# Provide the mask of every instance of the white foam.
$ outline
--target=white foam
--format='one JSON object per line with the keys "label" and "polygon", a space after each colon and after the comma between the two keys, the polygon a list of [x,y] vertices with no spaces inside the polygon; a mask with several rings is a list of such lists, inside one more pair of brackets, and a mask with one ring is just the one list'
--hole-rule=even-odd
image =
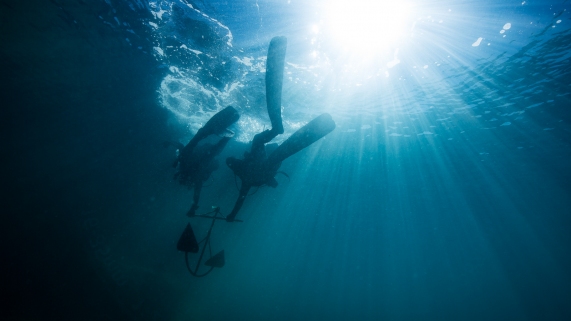
{"label": "white foam", "polygon": [[473,43],[472,46],[475,47],[479,46],[481,42],[483,39],[484,38],[480,37],[476,40],[477,41]]}
{"label": "white foam", "polygon": [[157,19],[162,20],[162,16],[168,11],[161,9],[160,10],[155,12],[156,11],[151,11],[151,12],[155,18],[159,18]]}
{"label": "white foam", "polygon": [[164,57],[164,53],[163,49],[162,49],[159,47],[153,47],[153,48],[159,55]]}
{"label": "white foam", "polygon": [[239,62],[247,66],[251,67],[253,65],[251,61],[255,59],[250,57],[245,57],[241,59],[238,57],[234,56],[233,58],[237,60]]}
{"label": "white foam", "polygon": [[184,44],[179,47],[190,51],[196,54],[197,55],[203,54],[203,52],[196,50],[188,48],[185,44]]}

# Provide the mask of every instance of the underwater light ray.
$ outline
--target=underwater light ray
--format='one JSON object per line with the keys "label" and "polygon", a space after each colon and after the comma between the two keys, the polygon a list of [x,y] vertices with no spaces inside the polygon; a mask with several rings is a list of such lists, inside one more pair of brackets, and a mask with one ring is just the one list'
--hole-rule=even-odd
{"label": "underwater light ray", "polygon": [[399,1],[381,0],[355,0],[349,4],[344,1],[333,1],[328,3],[325,9],[326,13],[326,29],[335,40],[337,44],[346,50],[353,52],[367,53],[376,52],[381,52],[388,48],[398,40],[405,32],[409,21],[410,5],[407,3]]}

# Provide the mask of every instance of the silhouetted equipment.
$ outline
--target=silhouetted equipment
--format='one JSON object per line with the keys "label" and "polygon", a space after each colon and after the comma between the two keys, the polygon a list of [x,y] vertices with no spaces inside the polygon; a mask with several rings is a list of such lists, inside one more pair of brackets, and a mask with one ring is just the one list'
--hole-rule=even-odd
{"label": "silhouetted equipment", "polygon": [[186,252],[197,253],[199,249],[199,245],[198,244],[190,223],[188,223],[179,240],[177,244],[177,249],[180,251]]}
{"label": "silhouetted equipment", "polygon": [[[222,268],[225,264],[224,250],[222,250],[216,254],[212,255],[210,240],[212,230],[216,220],[227,220],[220,212],[220,207],[214,207],[214,210],[205,214],[192,216],[195,217],[211,219],[212,221],[206,237],[198,243],[190,224],[188,223],[177,244],[177,250],[185,252],[185,260],[188,271],[195,277],[202,277],[208,274],[215,268]],[[200,243],[204,243],[198,260],[194,269],[191,268],[188,257],[188,253],[199,253]],[[203,265],[210,267],[205,273],[199,273],[200,266],[207,247],[209,251],[209,257]],[[240,220],[234,220],[237,222],[243,222]]]}
{"label": "silhouetted equipment", "polygon": [[266,85],[266,97],[268,114],[272,125],[272,129],[281,134],[284,132],[281,113],[281,104],[285,58],[287,46],[287,38],[282,36],[272,38],[269,47],[267,56],[265,81]]}
{"label": "silhouetted equipment", "polygon": [[217,267],[219,268],[223,267],[225,263],[224,250],[222,250],[216,254],[206,261],[205,264],[207,266]]}
{"label": "silhouetted equipment", "polygon": [[198,130],[196,134],[187,145],[180,149],[179,160],[190,159],[194,150],[194,149],[200,141],[211,135],[222,135],[228,131],[227,128],[238,120],[240,116],[236,110],[232,106],[228,106],[214,115],[203,127]]}
{"label": "silhouetted equipment", "polygon": [[[179,153],[173,167],[178,167],[178,170],[174,177],[182,184],[190,188],[194,188],[193,199],[193,203],[186,215],[190,217],[194,216],[197,209],[202,189],[204,183],[219,166],[218,162],[215,158],[224,148],[234,133],[227,128],[237,121],[240,117],[236,109],[231,106],[228,106],[211,117],[205,125],[197,131],[195,135],[185,147],[178,143],[168,143],[168,145],[173,145],[179,149]],[[199,145],[199,142],[211,135],[216,135],[223,136],[216,144],[206,143]]]}
{"label": "silhouetted equipment", "polygon": [[279,171],[282,161],[319,140],[334,130],[336,126],[331,116],[326,113],[320,115],[298,130],[268,156],[268,151],[266,147],[276,136],[284,133],[281,111],[282,107],[281,103],[285,58],[288,40],[284,37],[273,37],[270,43],[266,63],[266,75],[265,79],[266,89],[267,111],[272,125],[271,129],[263,131],[255,135],[252,141],[250,152],[246,152],[243,159],[238,159],[234,157],[227,157],[226,163],[236,176],[240,178],[241,184],[238,197],[231,212],[227,216],[226,220],[230,222],[234,221],[237,214],[244,202],[251,188],[265,185],[277,188],[278,183],[275,177]]}
{"label": "silhouetted equipment", "polygon": [[332,118],[329,114],[324,113],[314,119],[301,128],[299,129],[273,151],[268,157],[267,163],[272,164],[277,164],[296,153],[312,144],[328,134],[335,129],[336,125]]}
{"label": "silhouetted equipment", "polygon": [[236,122],[240,117],[238,111],[231,106],[228,106],[214,115],[204,126],[203,129],[205,131],[205,135],[221,135],[227,130],[226,128]]}

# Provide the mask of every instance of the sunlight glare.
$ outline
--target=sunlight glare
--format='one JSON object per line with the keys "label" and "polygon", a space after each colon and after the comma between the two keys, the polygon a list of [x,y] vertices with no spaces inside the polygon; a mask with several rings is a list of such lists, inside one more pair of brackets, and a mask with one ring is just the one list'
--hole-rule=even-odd
{"label": "sunlight glare", "polygon": [[351,51],[368,53],[373,52],[380,52],[390,48],[394,44],[405,35],[411,6],[406,2],[398,0],[361,0],[345,1],[335,0],[328,4],[327,24],[336,42],[346,49]]}

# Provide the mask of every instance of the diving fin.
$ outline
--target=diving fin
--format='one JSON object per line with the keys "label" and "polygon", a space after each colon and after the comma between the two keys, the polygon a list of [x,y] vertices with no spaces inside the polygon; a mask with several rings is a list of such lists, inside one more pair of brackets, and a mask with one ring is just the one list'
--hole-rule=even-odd
{"label": "diving fin", "polygon": [[177,250],[185,252],[197,253],[199,249],[199,247],[195,236],[191,227],[190,223],[188,223],[179,240],[177,244]]}
{"label": "diving fin", "polygon": [[232,106],[228,106],[211,117],[207,123],[198,131],[204,131],[204,137],[215,134],[218,135],[223,134],[229,126],[236,122],[240,117],[237,111]]}
{"label": "diving fin", "polygon": [[325,113],[314,119],[294,133],[273,152],[269,156],[267,160],[269,164],[276,164],[282,161],[310,145],[326,135],[335,129],[336,125],[332,118],[329,114]]}
{"label": "diving fin", "polygon": [[265,79],[266,85],[266,97],[268,114],[272,125],[272,130],[280,134],[284,133],[281,114],[281,101],[283,80],[285,57],[287,46],[287,37],[273,37],[269,46],[266,64],[266,75]]}
{"label": "diving fin", "polygon": [[180,149],[179,159],[190,158],[195,148],[200,141],[211,135],[219,135],[225,133],[228,127],[234,123],[238,120],[240,116],[236,110],[232,106],[228,106],[211,117],[208,121],[203,127],[198,130],[196,134],[186,146],[181,150]]}

